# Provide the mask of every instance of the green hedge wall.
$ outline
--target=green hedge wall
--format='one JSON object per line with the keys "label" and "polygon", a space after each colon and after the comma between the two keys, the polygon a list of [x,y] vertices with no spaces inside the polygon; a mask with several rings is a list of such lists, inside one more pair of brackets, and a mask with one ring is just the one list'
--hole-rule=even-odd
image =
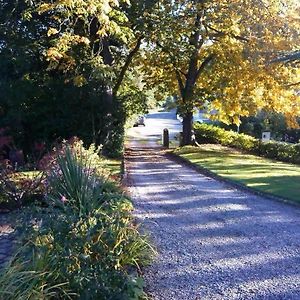
{"label": "green hedge wall", "polygon": [[226,130],[215,126],[204,124],[195,124],[194,128],[195,132],[196,139],[198,143],[214,143],[232,147],[252,153],[261,156],[281,161],[300,164],[300,143],[296,144],[291,144],[280,142],[273,141],[267,142],[263,142],[251,136],[244,134],[240,134],[236,132]]}

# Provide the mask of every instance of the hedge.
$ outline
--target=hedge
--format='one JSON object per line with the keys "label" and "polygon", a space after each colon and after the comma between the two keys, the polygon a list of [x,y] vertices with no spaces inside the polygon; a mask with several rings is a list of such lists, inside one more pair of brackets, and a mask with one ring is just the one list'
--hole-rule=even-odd
{"label": "hedge", "polygon": [[261,156],[281,161],[292,163],[300,164],[300,143],[296,144],[290,144],[282,142],[272,141],[268,142],[264,142],[251,136],[244,134],[240,134],[231,130],[229,131],[222,128],[211,125],[205,124],[195,124],[194,128],[195,132],[195,136],[198,143],[213,143],[231,147],[235,148],[255,154]]}

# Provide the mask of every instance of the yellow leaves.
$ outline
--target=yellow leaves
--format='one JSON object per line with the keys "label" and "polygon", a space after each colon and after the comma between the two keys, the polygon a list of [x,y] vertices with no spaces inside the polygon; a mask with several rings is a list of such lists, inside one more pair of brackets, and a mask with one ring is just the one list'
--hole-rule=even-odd
{"label": "yellow leaves", "polygon": [[[41,13],[47,11],[56,9],[58,14],[65,14],[70,22],[74,17],[74,21],[79,18],[88,22],[89,19],[97,18],[100,25],[96,34],[100,37],[104,37],[110,35],[114,35],[121,36],[121,32],[122,30],[119,23],[124,23],[127,19],[125,14],[116,8],[119,6],[119,2],[115,0],[89,0],[85,1],[81,0],[73,1],[75,0],[66,0],[62,1],[59,1],[52,5],[41,5],[39,9]],[[48,32],[48,36],[58,33],[51,28]],[[124,2],[129,4],[129,1],[122,1]]]}
{"label": "yellow leaves", "polygon": [[74,1],[72,0],[59,0],[57,1],[59,5],[63,5],[70,6],[72,5]]}
{"label": "yellow leaves", "polygon": [[103,1],[102,3],[101,10],[102,10],[104,14],[109,14],[109,13],[112,9],[111,4],[115,6],[118,6],[118,2],[116,1]]}
{"label": "yellow leaves", "polygon": [[95,4],[91,3],[87,6],[87,12],[90,14],[95,14],[97,11],[97,6]]}
{"label": "yellow leaves", "polygon": [[[76,64],[74,59],[70,55],[70,49],[74,46],[80,44],[89,45],[90,40],[83,36],[75,35],[69,34],[62,34],[56,41],[56,46],[52,47],[47,50],[45,56],[46,56],[46,60],[50,62],[49,67],[48,65],[48,70],[59,68],[59,70],[66,71],[74,68]],[[48,34],[50,30],[50,34],[55,34],[53,33],[57,31],[53,28],[49,28]]]}
{"label": "yellow leaves", "polygon": [[49,37],[53,35],[56,35],[59,31],[57,29],[53,28],[49,28],[48,32],[47,33],[48,38]]}
{"label": "yellow leaves", "polygon": [[97,32],[97,34],[99,37],[103,37],[107,36],[108,30],[108,26],[102,26],[102,28],[101,26]]}
{"label": "yellow leaves", "polygon": [[82,87],[83,85],[87,84],[87,82],[86,78],[82,75],[77,75],[79,76],[76,76],[73,80],[74,85],[78,87]]}
{"label": "yellow leaves", "polygon": [[65,55],[61,61],[55,66],[58,66],[58,70],[64,72],[62,73],[66,73],[75,69],[76,65],[76,61],[70,56]]}
{"label": "yellow leaves", "polygon": [[27,10],[23,12],[22,17],[24,20],[29,21],[32,19],[32,12],[28,10]]}
{"label": "yellow leaves", "polygon": [[81,44],[89,45],[90,44],[90,40],[86,37],[81,36],[77,36],[77,39],[78,43],[83,43]]}
{"label": "yellow leaves", "polygon": [[30,74],[28,73],[26,74],[25,75],[24,73],[23,80],[28,81],[30,80]]}
{"label": "yellow leaves", "polygon": [[233,119],[233,123],[238,126],[241,124],[241,121],[239,116],[235,115],[234,115],[232,119]]}
{"label": "yellow leaves", "polygon": [[222,104],[220,100],[214,100],[212,103],[212,107],[216,109],[216,110],[220,110],[222,108]]}
{"label": "yellow leaves", "polygon": [[48,50],[46,54],[47,60],[59,61],[63,56],[63,54],[59,52],[57,48],[53,47],[49,49]]}
{"label": "yellow leaves", "polygon": [[40,5],[39,6],[37,10],[38,13],[41,14],[45,13],[45,12],[49,11],[53,8],[53,4],[43,3]]}

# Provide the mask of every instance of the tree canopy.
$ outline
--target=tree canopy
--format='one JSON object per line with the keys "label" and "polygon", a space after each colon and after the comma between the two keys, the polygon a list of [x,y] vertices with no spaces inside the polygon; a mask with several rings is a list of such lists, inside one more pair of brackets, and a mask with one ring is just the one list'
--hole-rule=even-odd
{"label": "tree canopy", "polygon": [[[13,3],[3,0],[1,4],[0,22],[1,58],[1,72],[0,89],[4,99],[1,105],[2,117],[0,126],[8,126],[18,142],[29,151],[37,139],[51,143],[58,138],[68,138],[76,134],[88,143],[109,144],[114,140],[120,140],[121,147],[123,127],[126,117],[146,109],[145,104],[147,96],[143,91],[139,82],[138,73],[130,66],[139,49],[144,35],[143,29],[147,24],[137,17],[141,12],[151,8],[151,1],[130,6],[126,1],[54,1],[18,1]],[[117,148],[116,143],[110,147]]]}
{"label": "tree canopy", "polygon": [[200,107],[209,102],[218,112],[217,117],[224,122],[232,122],[239,124],[241,116],[246,116],[258,110],[263,108],[285,113],[290,116],[299,114],[299,98],[292,87],[295,82],[299,81],[299,70],[294,66],[288,66],[280,64],[271,64],[270,60],[275,57],[279,51],[290,51],[299,46],[299,23],[294,13],[299,10],[299,3],[292,1],[285,2],[279,1],[247,0],[225,1],[161,1],[156,10],[156,17],[153,21],[154,32],[149,45],[150,50],[146,59],[146,68],[148,72],[148,77],[152,84],[163,81],[173,93],[179,95],[179,109],[183,116],[183,130],[186,144],[191,143],[192,111],[194,107]]}
{"label": "tree canopy", "polygon": [[[30,149],[36,140],[52,142],[57,138],[67,138],[76,134],[88,143],[95,142],[109,145],[113,140],[121,140],[125,119],[132,114],[147,111],[147,97],[154,93],[157,98],[173,95],[178,95],[178,110],[183,116],[184,145],[191,143],[192,129],[192,114],[195,107],[201,108],[205,105],[217,112],[213,117],[227,123],[239,124],[242,117],[251,115],[262,109],[283,113],[287,116],[291,126],[296,126],[295,117],[300,114],[299,94],[297,88],[300,81],[299,64],[295,63],[299,49],[300,26],[299,21],[300,3],[296,0],[213,0],[209,1],[165,0],[132,1],[124,0],[64,0],[60,1],[40,0],[33,1],[21,0],[15,2],[0,0],[0,90],[4,98],[0,107],[1,118],[0,127],[8,126],[23,147]],[[287,58],[279,60],[278,56]]]}

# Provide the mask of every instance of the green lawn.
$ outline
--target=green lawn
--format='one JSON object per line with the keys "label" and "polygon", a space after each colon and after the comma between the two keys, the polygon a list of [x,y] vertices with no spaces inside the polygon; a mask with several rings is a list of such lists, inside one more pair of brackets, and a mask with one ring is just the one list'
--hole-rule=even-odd
{"label": "green lawn", "polygon": [[277,196],[285,198],[296,202],[300,202],[300,166],[276,161],[252,155],[242,153],[235,150],[218,145],[203,145],[200,147],[185,147],[175,150],[174,153],[191,162],[199,166],[207,169],[217,174],[218,175],[245,185],[248,187]]}

